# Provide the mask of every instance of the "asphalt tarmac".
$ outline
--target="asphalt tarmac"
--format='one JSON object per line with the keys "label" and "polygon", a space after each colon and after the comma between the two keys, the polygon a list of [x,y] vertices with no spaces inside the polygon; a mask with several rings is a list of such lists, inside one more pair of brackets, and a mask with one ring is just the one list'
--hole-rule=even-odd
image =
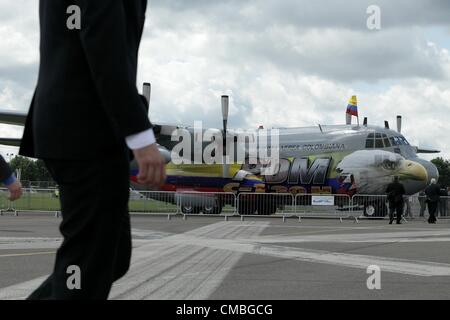
{"label": "asphalt tarmac", "polygon": [[[429,225],[422,219],[414,219],[399,225],[388,225],[386,220],[360,220],[358,224],[353,220],[317,219],[295,219],[247,217],[243,221],[238,217],[231,217],[226,222],[224,217],[188,216],[185,220],[180,216],[172,216],[169,221],[167,215],[132,215],[133,253],[132,265],[127,275],[115,283],[110,295],[110,299],[260,299],[264,300],[315,299],[450,299],[450,220],[439,220],[436,225]],[[0,217],[0,299],[24,299],[51,272],[56,251],[61,241],[58,226],[61,220],[49,214],[26,213],[15,216],[6,214]],[[370,265],[380,269],[378,285],[373,288],[373,276],[369,282],[372,289],[368,288],[367,281],[373,274],[367,270]]]}

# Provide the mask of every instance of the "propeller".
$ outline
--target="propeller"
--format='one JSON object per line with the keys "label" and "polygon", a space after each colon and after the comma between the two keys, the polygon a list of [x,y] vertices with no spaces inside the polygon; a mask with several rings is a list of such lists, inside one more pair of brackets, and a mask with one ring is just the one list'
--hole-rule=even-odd
{"label": "propeller", "polygon": [[223,95],[221,98],[222,115],[223,121],[223,153],[224,157],[223,170],[223,177],[226,178],[228,177],[228,164],[226,164],[227,148],[226,149],[227,129],[227,125],[229,109],[229,98],[227,95]]}

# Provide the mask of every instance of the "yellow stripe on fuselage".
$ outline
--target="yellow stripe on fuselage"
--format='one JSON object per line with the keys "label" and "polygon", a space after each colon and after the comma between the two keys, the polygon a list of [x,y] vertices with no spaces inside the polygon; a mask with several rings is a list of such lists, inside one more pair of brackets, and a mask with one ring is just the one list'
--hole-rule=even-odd
{"label": "yellow stripe on fuselage", "polygon": [[[219,164],[186,164],[176,165],[172,163],[166,164],[166,174],[173,176],[185,176],[208,177],[223,177],[223,165]],[[233,164],[229,166],[229,176],[233,177],[240,170],[242,166],[241,164]]]}

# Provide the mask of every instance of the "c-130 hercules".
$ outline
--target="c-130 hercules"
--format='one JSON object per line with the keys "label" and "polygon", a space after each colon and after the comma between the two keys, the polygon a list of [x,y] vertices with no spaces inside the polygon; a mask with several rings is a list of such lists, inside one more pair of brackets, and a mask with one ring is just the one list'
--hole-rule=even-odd
{"label": "c-130 hercules", "polygon": [[[194,137],[194,128],[174,125],[155,125],[154,129],[159,147],[167,162],[166,166],[167,178],[165,184],[161,187],[160,191],[195,192],[213,192],[217,194],[207,206],[204,201],[196,205],[195,196],[191,194],[187,205],[181,207],[184,213],[220,213],[225,202],[219,193],[281,193],[304,194],[346,194],[350,196],[357,194],[379,195],[384,194],[387,184],[392,181],[394,176],[398,176],[408,195],[414,194],[424,189],[432,178],[438,178],[437,168],[430,162],[418,157],[418,153],[436,153],[440,151],[424,149],[410,145],[401,133],[402,117],[397,115],[397,131],[391,130],[386,120],[384,127],[369,125],[365,117],[363,125],[351,125],[351,115],[357,116],[357,107],[356,96],[350,99],[347,109],[347,120],[345,125],[320,125],[313,127],[289,128],[275,128],[279,134],[279,169],[274,175],[266,176],[261,175],[261,165],[256,164],[173,164],[171,150],[178,143],[171,140],[172,132],[177,129],[185,129]],[[277,207],[275,206],[238,205],[239,214],[273,214]],[[26,113],[0,112],[0,123],[16,125],[24,125]],[[226,123],[228,112],[228,97],[222,96],[222,109],[224,120],[223,132],[227,138],[236,140],[236,130],[227,130]],[[137,165],[133,162],[130,167],[130,177],[132,186],[139,191],[146,188],[136,183]],[[385,211],[379,203],[374,203],[365,211],[374,216],[385,216]],[[11,138],[0,138],[0,145],[20,146],[20,139]],[[150,102],[150,84],[144,83],[144,94]],[[168,201],[180,201],[174,198],[164,198]],[[248,202],[254,201],[250,198],[244,199]]]}

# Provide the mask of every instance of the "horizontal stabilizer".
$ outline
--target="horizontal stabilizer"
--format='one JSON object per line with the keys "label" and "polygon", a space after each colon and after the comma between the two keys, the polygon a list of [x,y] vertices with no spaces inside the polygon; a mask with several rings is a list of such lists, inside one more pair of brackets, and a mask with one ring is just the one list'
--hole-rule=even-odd
{"label": "horizontal stabilizer", "polygon": [[440,151],[438,150],[433,149],[429,149],[417,147],[417,149],[416,153],[423,154],[427,154],[440,153]]}
{"label": "horizontal stabilizer", "polygon": [[19,138],[0,138],[0,145],[14,146],[19,147],[21,142],[21,139]]}
{"label": "horizontal stabilizer", "polygon": [[24,125],[26,121],[26,118],[27,114],[14,112],[13,112],[4,111],[0,112],[0,123],[4,124],[19,125]]}

